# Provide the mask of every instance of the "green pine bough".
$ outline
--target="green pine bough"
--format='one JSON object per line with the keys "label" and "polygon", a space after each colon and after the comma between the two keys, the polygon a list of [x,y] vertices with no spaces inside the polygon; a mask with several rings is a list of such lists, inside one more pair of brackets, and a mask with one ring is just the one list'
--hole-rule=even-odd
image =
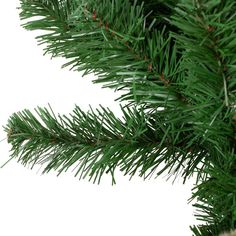
{"label": "green pine bough", "polygon": [[43,165],[45,173],[55,169],[59,175],[69,169],[74,171],[76,176],[89,179],[99,183],[104,174],[110,174],[115,184],[115,170],[119,169],[126,175],[132,176],[139,173],[144,179],[167,172],[171,175],[181,175],[184,182],[193,175],[198,176],[191,200],[195,198],[196,217],[202,224],[190,227],[194,236],[218,236],[225,232],[232,232],[224,235],[235,235],[236,221],[236,51],[236,2],[231,0],[166,0],[122,0],[21,0],[20,17],[24,22],[23,27],[29,30],[44,30],[44,34],[37,37],[40,44],[45,44],[45,53],[66,58],[68,62],[64,65],[79,71],[84,71],[84,75],[93,72],[97,77],[94,83],[102,83],[106,87],[125,91],[118,101],[125,101],[129,105],[121,106],[123,117],[118,119],[108,108],[101,107],[95,110],[91,108],[89,112],[84,112],[77,106],[70,115],[55,115],[51,108],[37,108],[34,115],[29,109],[13,114],[5,127],[8,137],[8,142],[12,145],[11,156],[24,165]]}

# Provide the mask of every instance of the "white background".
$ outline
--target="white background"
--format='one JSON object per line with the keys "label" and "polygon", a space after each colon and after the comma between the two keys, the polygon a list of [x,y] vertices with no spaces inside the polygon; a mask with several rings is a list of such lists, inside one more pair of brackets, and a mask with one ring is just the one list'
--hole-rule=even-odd
{"label": "white background", "polygon": [[[39,169],[30,170],[13,160],[0,171],[0,236],[7,236],[23,235],[28,236],[107,236],[174,236],[192,236],[189,226],[195,223],[193,215],[194,209],[186,203],[190,196],[194,181],[191,180],[183,186],[180,178],[172,186],[172,181],[166,182],[166,178],[162,177],[145,181],[138,177],[134,177],[131,181],[118,172],[116,176],[117,184],[112,187],[110,176],[104,176],[101,185],[92,184],[86,180],[80,181],[69,172],[59,177],[54,173],[42,175]],[[82,78],[80,73],[71,71],[67,68],[61,69],[64,60],[60,58],[51,60],[49,56],[43,56],[43,51],[34,38],[38,32],[28,32],[21,28],[17,8],[20,1],[10,0],[3,3],[0,9],[1,34],[0,39],[1,64],[0,75],[0,126],[5,125],[9,116],[14,112],[27,108],[32,109],[38,106],[46,106],[49,102],[56,113],[62,112],[68,114],[76,104],[87,110],[90,103],[95,108],[101,104],[106,107],[110,107],[116,114],[120,115],[119,104],[113,100],[119,95],[108,89],[102,89],[100,85],[95,85],[90,81],[94,78],[92,75]],[[10,148],[6,141],[0,142],[0,165],[4,164],[9,158]],[[7,136],[0,128],[0,140]]]}

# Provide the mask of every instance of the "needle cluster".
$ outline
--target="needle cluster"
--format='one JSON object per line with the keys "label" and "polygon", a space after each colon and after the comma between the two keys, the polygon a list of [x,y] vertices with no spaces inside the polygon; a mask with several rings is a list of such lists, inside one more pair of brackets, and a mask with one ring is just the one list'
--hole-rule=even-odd
{"label": "needle cluster", "polygon": [[98,75],[94,83],[103,83],[105,87],[126,91],[118,100],[128,102],[127,108],[121,105],[123,117],[118,119],[108,108],[101,107],[95,111],[91,108],[87,113],[76,107],[71,115],[55,115],[51,109],[37,108],[35,112],[37,116],[28,110],[13,114],[5,128],[8,135],[8,140],[12,145],[12,158],[17,158],[21,164],[34,166],[39,164],[44,166],[44,173],[55,169],[59,174],[73,168],[76,176],[100,182],[102,176],[109,173],[115,184],[115,170],[119,169],[132,177],[136,173],[145,178],[153,175],[158,176],[164,172],[168,172],[170,176],[182,175],[184,182],[195,173],[197,180],[191,200],[197,199],[195,216],[204,223],[191,227],[194,236],[217,236],[222,233],[236,228],[236,73],[236,2],[231,0],[181,0],[177,1],[171,0],[122,0],[21,0],[20,17],[24,22],[22,26],[28,30],[42,30],[46,32],[36,38],[40,44],[45,44],[45,51],[54,57],[61,56],[69,60],[63,67],[68,66],[72,69]]}

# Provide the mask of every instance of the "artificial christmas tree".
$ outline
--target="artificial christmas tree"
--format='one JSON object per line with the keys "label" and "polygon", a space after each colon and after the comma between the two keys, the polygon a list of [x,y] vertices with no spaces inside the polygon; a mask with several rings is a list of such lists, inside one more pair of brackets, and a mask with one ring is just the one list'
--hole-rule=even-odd
{"label": "artificial christmas tree", "polygon": [[236,35],[236,2],[231,0],[181,0],[177,1],[149,0],[144,1],[92,0],[21,0],[21,18],[26,21],[23,26],[29,30],[41,29],[49,32],[38,37],[39,43],[46,44],[45,52],[57,56],[62,56],[68,59],[67,66],[77,70],[83,70],[85,75],[92,72],[99,76],[95,83],[104,83],[104,87],[124,90],[125,94],[120,97],[119,101],[128,101],[128,105],[122,107],[123,119],[117,118],[109,109],[102,107],[95,111],[91,109],[87,114],[77,107],[70,116],[56,116],[51,109],[41,108],[36,109],[37,117],[31,112],[27,110],[13,114],[5,128],[8,135],[8,142],[12,144],[12,157],[25,165],[43,164],[45,173],[56,169],[59,174],[73,167],[81,178],[88,176],[91,180],[99,182],[103,174],[110,173],[114,184],[115,180],[114,174],[117,168],[132,176],[137,173],[145,178],[154,174],[159,175],[167,170],[170,175],[182,175],[184,182],[194,174],[197,174],[197,182],[191,199],[197,199],[195,206],[197,210],[196,217],[204,222],[202,225],[190,227],[195,236],[218,236],[222,233],[236,228],[236,158],[235,143],[236,69],[235,63]]}

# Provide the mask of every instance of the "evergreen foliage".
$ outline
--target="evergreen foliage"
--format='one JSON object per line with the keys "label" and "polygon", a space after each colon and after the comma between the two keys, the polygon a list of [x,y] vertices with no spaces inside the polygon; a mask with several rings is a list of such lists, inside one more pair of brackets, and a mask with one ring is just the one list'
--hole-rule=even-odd
{"label": "evergreen foliage", "polygon": [[45,30],[44,34],[37,37],[39,43],[45,44],[45,53],[50,53],[53,57],[60,56],[67,58],[69,62],[64,65],[76,70],[84,71],[84,75],[92,72],[99,76],[94,83],[103,83],[105,87],[126,90],[125,94],[120,97],[119,101],[128,101],[129,105],[125,108],[121,106],[124,118],[118,119],[108,108],[92,109],[86,114],[77,106],[70,116],[54,115],[53,111],[45,108],[36,109],[37,117],[27,110],[13,114],[5,128],[8,135],[8,140],[12,145],[12,156],[25,165],[43,164],[45,172],[57,170],[59,174],[71,168],[82,178],[88,176],[91,180],[99,182],[104,173],[110,173],[115,184],[114,172],[117,168],[132,177],[136,172],[145,179],[154,173],[157,177],[166,170],[171,175],[181,175],[185,181],[194,174],[197,174],[197,182],[191,199],[197,199],[196,208],[196,217],[204,223],[190,228],[195,236],[217,236],[222,232],[236,228],[236,115],[236,53],[236,2],[231,0],[182,0],[178,1],[148,0],[126,0],[122,1],[112,0],[21,0],[21,19],[25,20],[24,27],[29,30]]}

